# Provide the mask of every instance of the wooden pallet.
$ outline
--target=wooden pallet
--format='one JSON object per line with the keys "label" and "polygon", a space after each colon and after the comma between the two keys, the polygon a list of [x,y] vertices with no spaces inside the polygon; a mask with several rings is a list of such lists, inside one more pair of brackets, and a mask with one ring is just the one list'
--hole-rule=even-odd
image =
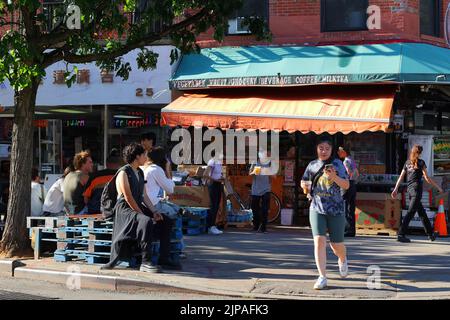
{"label": "wooden pallet", "polygon": [[356,234],[365,235],[379,235],[396,236],[397,234],[397,230],[392,229],[388,229],[370,228],[356,228]]}
{"label": "wooden pallet", "polygon": [[29,229],[33,227],[38,227],[55,228],[57,227],[58,217],[27,217],[27,228]]}

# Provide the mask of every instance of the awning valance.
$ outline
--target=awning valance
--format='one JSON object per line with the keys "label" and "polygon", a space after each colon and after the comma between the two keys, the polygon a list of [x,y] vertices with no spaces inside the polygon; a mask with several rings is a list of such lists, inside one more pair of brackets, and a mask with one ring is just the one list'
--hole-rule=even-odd
{"label": "awning valance", "polygon": [[268,46],[224,47],[204,49],[198,54],[184,55],[176,72],[170,82],[171,87],[180,90],[210,88],[270,86],[281,87],[327,84],[408,83],[450,84],[450,49],[440,47],[422,43],[392,43],[384,44],[349,45],[341,46]]}
{"label": "awning valance", "polygon": [[186,127],[190,126],[229,129],[265,130],[284,131],[292,132],[299,131],[304,133],[313,132],[319,133],[326,132],[333,134],[339,132],[345,133],[371,131],[387,131],[390,123],[394,96],[396,87],[390,86],[373,87],[369,86],[335,86],[330,87],[243,89],[227,90],[211,90],[206,92],[191,94],[185,94],[177,99],[162,110],[162,124],[174,127],[179,126]]}

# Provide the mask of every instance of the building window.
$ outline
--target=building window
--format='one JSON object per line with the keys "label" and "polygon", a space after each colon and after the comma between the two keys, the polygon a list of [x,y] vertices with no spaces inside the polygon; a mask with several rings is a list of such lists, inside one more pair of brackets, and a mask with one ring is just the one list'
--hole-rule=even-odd
{"label": "building window", "polygon": [[421,34],[423,34],[436,37],[440,37],[440,19],[441,5],[440,0],[420,0],[420,28]]}
{"label": "building window", "polygon": [[[137,0],[136,6],[136,10],[133,14],[133,23],[138,24],[141,22],[143,17],[148,10],[152,7],[159,8],[163,7],[160,0]],[[166,26],[171,25],[172,22],[168,19],[165,21],[161,18],[157,19],[153,19],[150,23],[149,27],[147,30],[148,33],[159,33],[163,31]],[[167,12],[167,15],[170,15],[170,12]]]}
{"label": "building window", "polygon": [[321,31],[324,32],[351,31],[356,31],[367,30],[367,17],[368,0],[321,0]]}
{"label": "building window", "polygon": [[240,34],[249,34],[250,32],[247,25],[244,25],[244,21],[246,17],[258,17],[268,21],[268,0],[244,0],[243,6],[234,13],[230,18],[228,22],[228,30],[227,34],[231,35]]}
{"label": "building window", "polygon": [[44,0],[42,3],[42,7],[43,11],[42,12],[46,18],[45,25],[43,25],[43,29],[47,32],[50,32],[57,27],[63,23],[66,12],[66,7],[63,0]]}

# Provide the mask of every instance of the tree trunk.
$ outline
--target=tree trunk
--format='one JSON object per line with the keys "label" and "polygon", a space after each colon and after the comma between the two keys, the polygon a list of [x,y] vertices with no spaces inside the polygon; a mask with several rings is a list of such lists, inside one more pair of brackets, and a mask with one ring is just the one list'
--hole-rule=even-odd
{"label": "tree trunk", "polygon": [[3,237],[0,243],[0,254],[8,257],[28,255],[30,252],[30,243],[26,227],[26,217],[30,215],[31,191],[31,170],[33,163],[33,120],[39,79],[33,79],[31,86],[19,92],[15,91],[15,111],[12,141],[9,197],[6,222]]}

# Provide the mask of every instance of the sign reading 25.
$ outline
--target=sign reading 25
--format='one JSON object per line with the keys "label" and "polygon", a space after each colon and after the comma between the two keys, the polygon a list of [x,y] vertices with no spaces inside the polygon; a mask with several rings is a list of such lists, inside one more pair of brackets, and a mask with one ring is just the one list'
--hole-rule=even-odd
{"label": "sign reading 25", "polygon": [[[144,89],[142,88],[137,88],[136,91],[136,95],[137,97],[141,97],[144,96]],[[154,92],[153,94],[153,88],[146,88],[145,91],[145,95],[147,96],[151,96],[149,97],[153,96]]]}

